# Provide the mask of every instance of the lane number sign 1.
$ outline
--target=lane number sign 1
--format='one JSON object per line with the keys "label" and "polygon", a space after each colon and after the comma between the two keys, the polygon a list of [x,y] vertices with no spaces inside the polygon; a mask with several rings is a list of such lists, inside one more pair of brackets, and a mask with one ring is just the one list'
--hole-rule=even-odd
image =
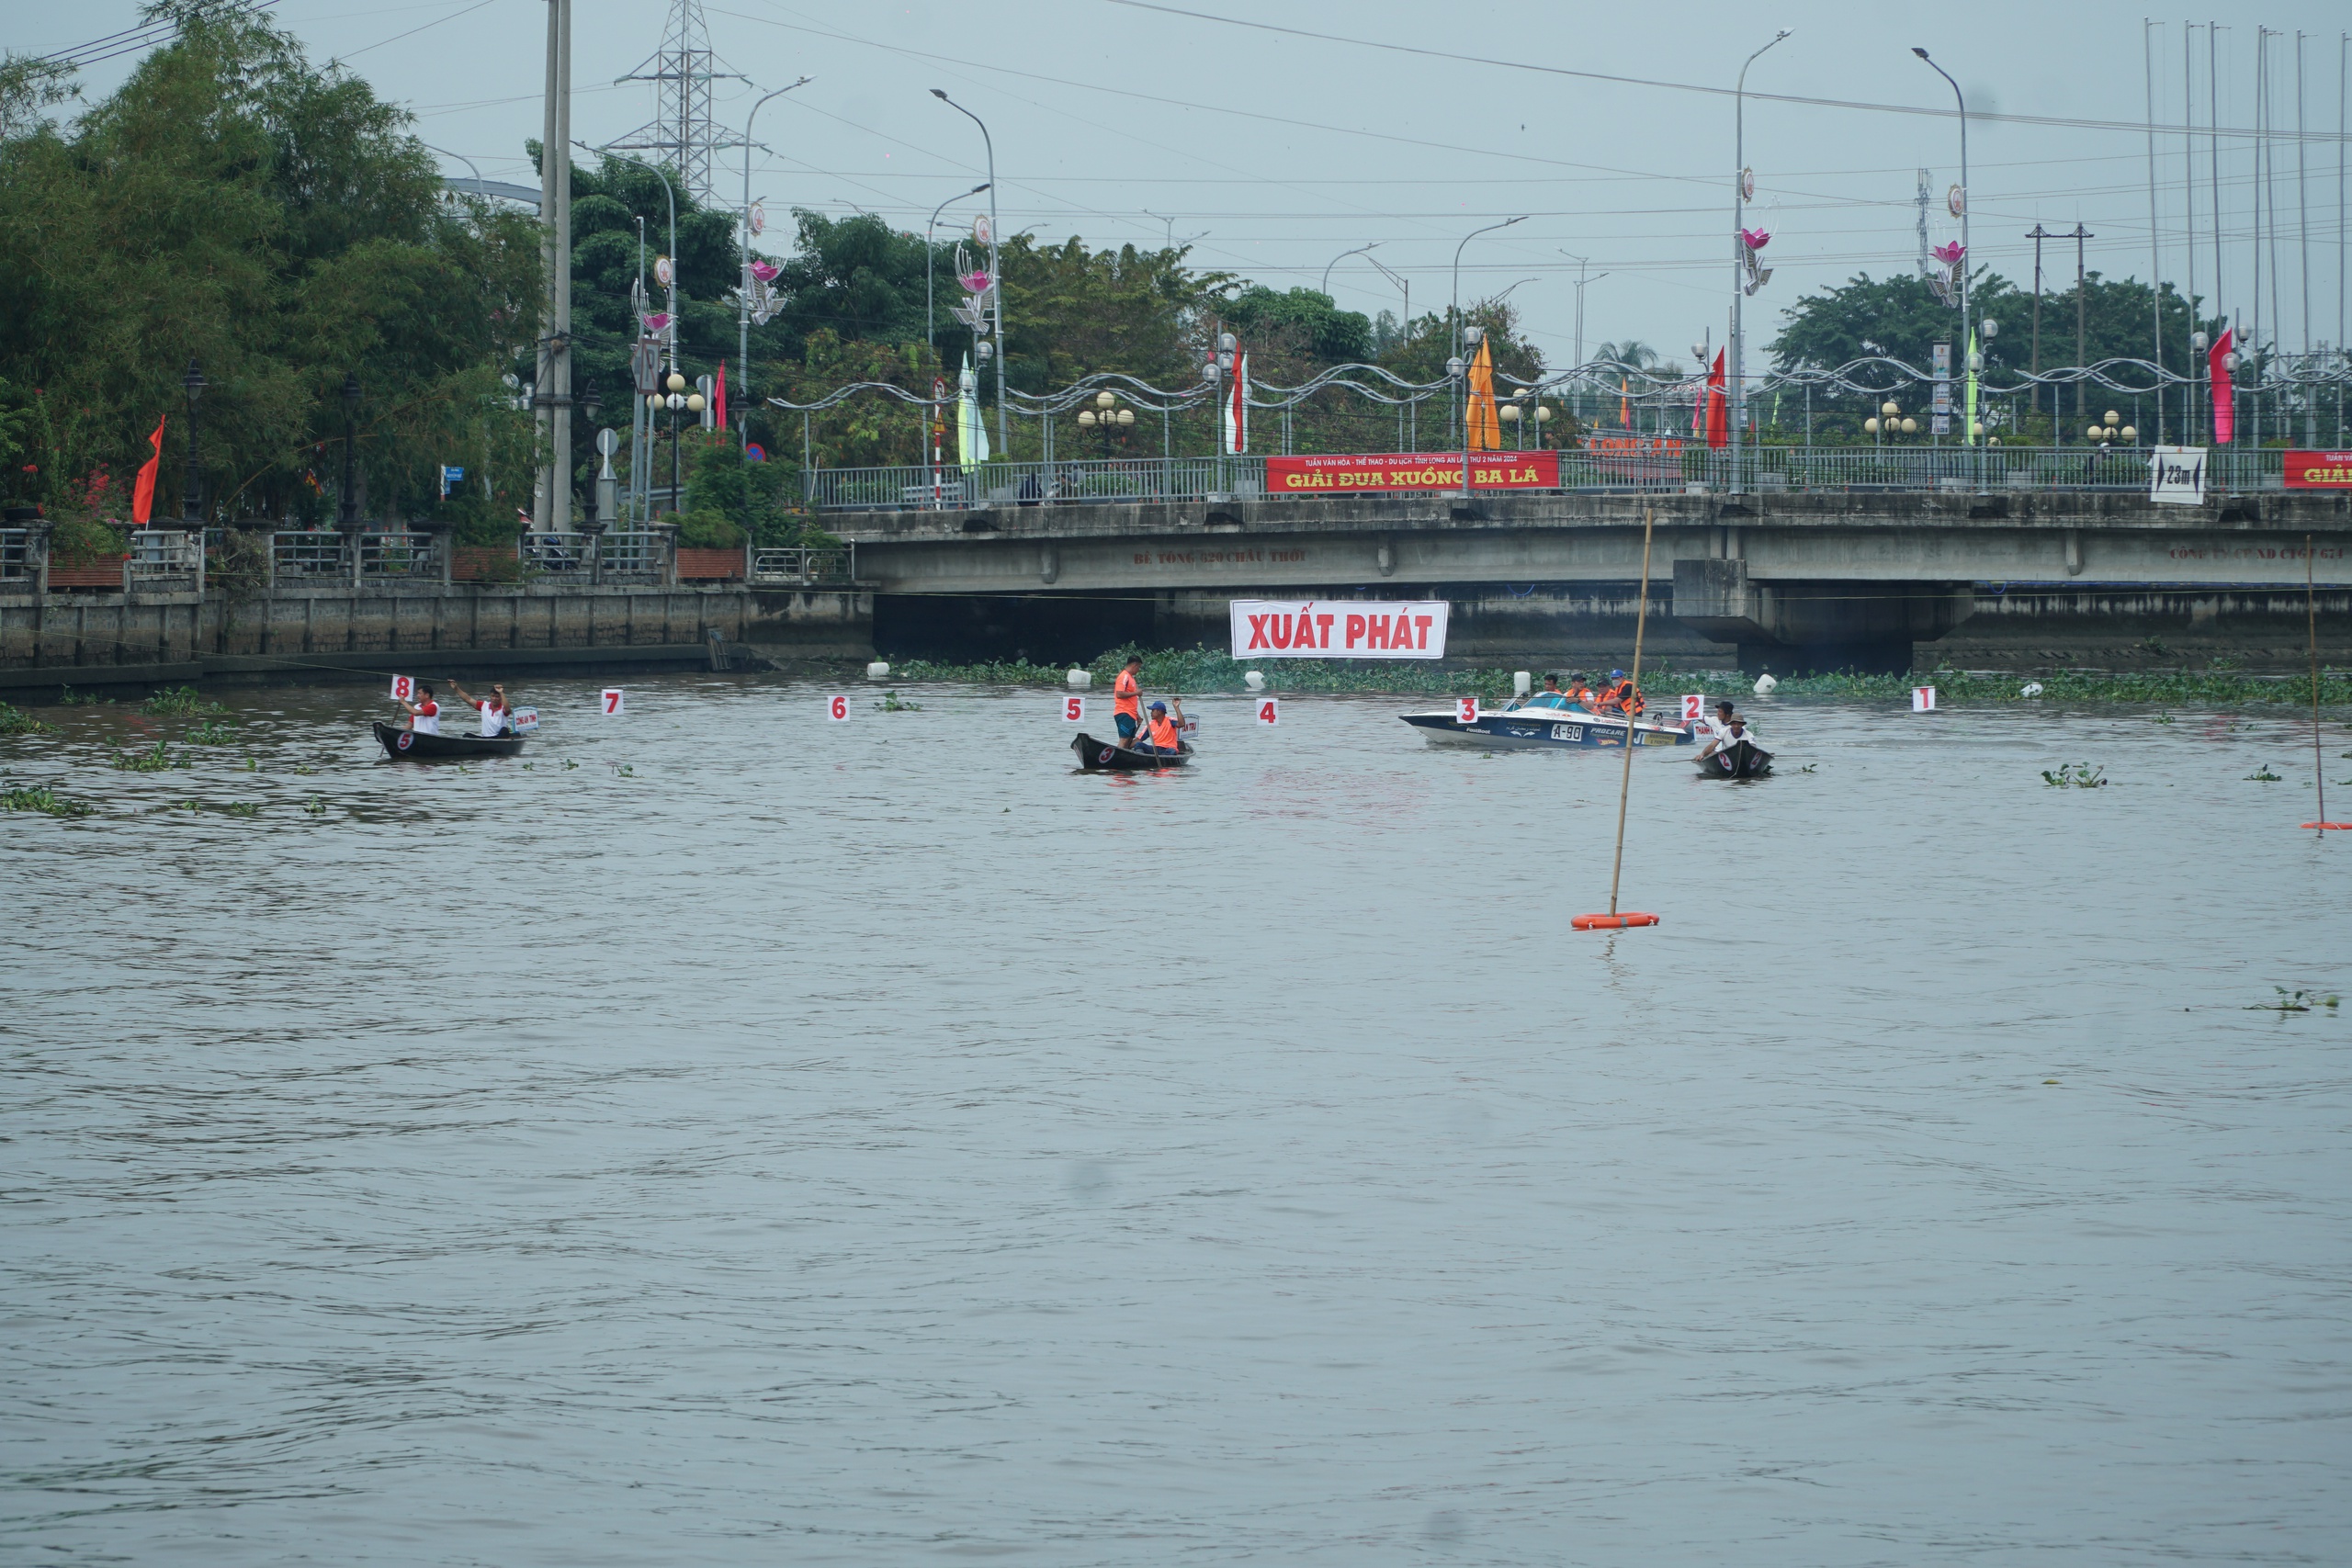
{"label": "lane number sign 1", "polygon": [[1681,696],[1682,720],[1686,723],[1694,723],[1703,718],[1704,698],[1703,694],[1686,694]]}
{"label": "lane number sign 1", "polygon": [[624,713],[625,698],[623,688],[606,688],[602,690],[600,712],[605,716],[619,716]]}
{"label": "lane number sign 1", "polygon": [[1075,724],[1084,721],[1085,698],[1078,695],[1068,695],[1062,700],[1061,716],[1063,722]]}
{"label": "lane number sign 1", "polygon": [[1456,723],[1464,725],[1476,725],[1479,717],[1479,704],[1476,695],[1457,698]]}
{"label": "lane number sign 1", "polygon": [[847,721],[851,716],[851,703],[848,695],[837,694],[827,699],[827,716],[830,721],[839,722]]}
{"label": "lane number sign 1", "polygon": [[390,695],[393,700],[405,702],[413,700],[415,694],[415,682],[413,677],[396,674],[391,680]]}
{"label": "lane number sign 1", "polygon": [[1255,721],[1268,727],[1279,726],[1279,700],[1272,697],[1261,697],[1256,702]]}
{"label": "lane number sign 1", "polygon": [[1918,713],[1932,711],[1936,706],[1936,689],[1930,685],[1912,689],[1912,711]]}

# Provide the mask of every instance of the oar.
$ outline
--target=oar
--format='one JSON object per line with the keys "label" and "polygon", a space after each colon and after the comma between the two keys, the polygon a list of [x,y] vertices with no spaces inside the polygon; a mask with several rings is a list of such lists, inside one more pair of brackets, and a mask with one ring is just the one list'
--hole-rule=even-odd
{"label": "oar", "polygon": [[[1618,908],[1623,839],[1629,796],[1632,759],[1638,737],[1634,715],[1628,710],[1623,715],[1625,720],[1624,756],[1609,913],[1605,915],[1579,915],[1571,919],[1574,930],[1611,930],[1657,925],[1657,916],[1640,912],[1620,913]],[[1638,691],[1645,617],[1653,521],[1652,510],[1645,507],[1643,557],[1635,641],[1631,677],[1632,685]]]}

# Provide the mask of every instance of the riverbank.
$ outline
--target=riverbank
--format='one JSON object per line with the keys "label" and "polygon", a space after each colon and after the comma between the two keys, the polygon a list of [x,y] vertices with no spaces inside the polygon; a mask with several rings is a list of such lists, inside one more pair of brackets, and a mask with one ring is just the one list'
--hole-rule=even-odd
{"label": "riverbank", "polygon": [[[2309,674],[2277,675],[2210,668],[2167,671],[2060,671],[2040,674],[1946,669],[1908,675],[1836,674],[1780,678],[1774,695],[1905,702],[1914,685],[1935,685],[1939,705],[1981,705],[2030,702],[2105,702],[2135,704],[2307,705],[2312,697]],[[1417,662],[1281,660],[1249,665],[1211,650],[1151,650],[1129,646],[1106,651],[1087,665],[1098,687],[1108,688],[1129,654],[1144,656],[1143,683],[1149,689],[1184,693],[1243,693],[1250,670],[1262,672],[1268,692],[1508,698],[1513,689],[1514,671]],[[1062,686],[1068,670],[1017,660],[964,664],[910,660],[891,663],[890,678],[897,682],[935,682],[1001,685]],[[1652,695],[1689,691],[1747,693],[1755,680],[1732,669],[1645,665],[1642,685]],[[2319,697],[2324,705],[2352,705],[2352,670],[2323,669]]]}

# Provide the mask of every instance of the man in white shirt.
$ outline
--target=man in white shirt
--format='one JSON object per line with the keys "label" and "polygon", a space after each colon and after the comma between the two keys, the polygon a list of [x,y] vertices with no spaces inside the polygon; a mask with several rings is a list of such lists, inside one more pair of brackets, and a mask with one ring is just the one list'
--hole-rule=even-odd
{"label": "man in white shirt", "polygon": [[512,710],[502,683],[492,683],[490,698],[476,699],[458,682],[452,678],[453,690],[460,699],[474,706],[480,716],[480,736],[486,739],[498,739],[512,728]]}
{"label": "man in white shirt", "polygon": [[417,689],[419,701],[412,703],[401,699],[401,704],[410,715],[412,731],[420,734],[437,735],[439,709],[432,686],[420,683]]}
{"label": "man in white shirt", "polygon": [[1694,738],[1703,743],[1696,760],[1702,761],[1731,744],[1731,728],[1735,715],[1735,704],[1726,698],[1716,705],[1716,718],[1711,721],[1703,716],[1694,724]]}

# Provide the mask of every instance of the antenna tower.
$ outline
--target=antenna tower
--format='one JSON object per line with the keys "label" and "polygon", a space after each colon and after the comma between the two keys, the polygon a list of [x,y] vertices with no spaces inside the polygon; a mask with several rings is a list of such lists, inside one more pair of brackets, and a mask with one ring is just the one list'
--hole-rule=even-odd
{"label": "antenna tower", "polygon": [[711,49],[701,0],[673,0],[663,39],[657,52],[619,82],[650,81],[657,86],[655,118],[609,146],[612,150],[636,152],[677,172],[684,190],[700,206],[720,205],[713,183],[715,154],[743,144],[722,130],[713,119],[713,84],[718,80],[745,80],[740,73],[725,69]]}

